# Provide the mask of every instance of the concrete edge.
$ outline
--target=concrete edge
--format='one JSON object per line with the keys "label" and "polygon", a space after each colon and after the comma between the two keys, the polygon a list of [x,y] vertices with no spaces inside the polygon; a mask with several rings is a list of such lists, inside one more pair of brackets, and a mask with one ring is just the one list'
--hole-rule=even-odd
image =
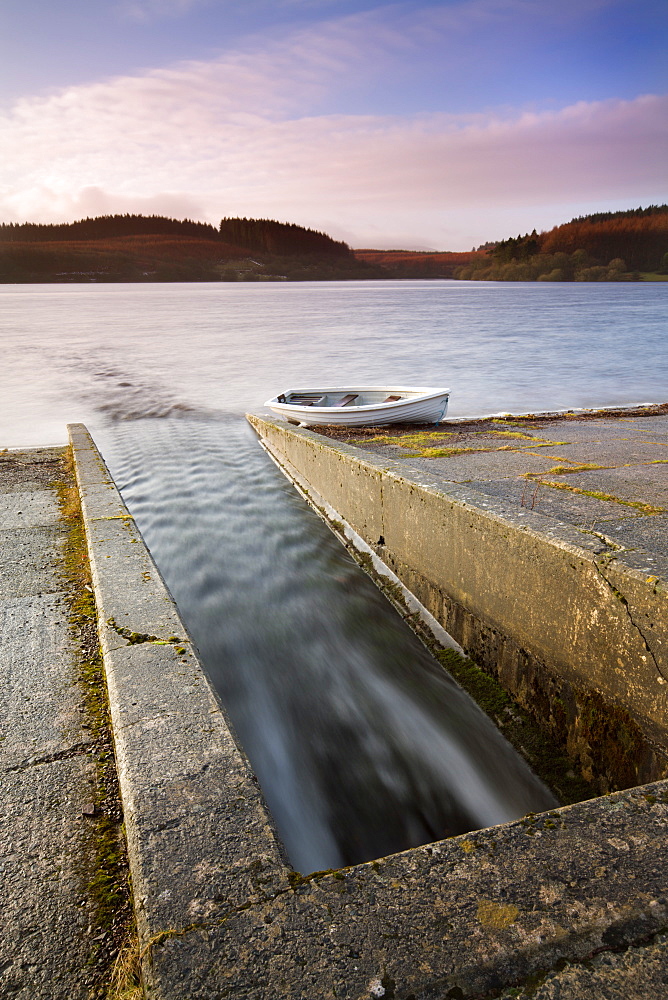
{"label": "concrete edge", "polygon": [[[260,439],[261,447],[321,519],[349,550],[354,550],[364,558],[369,559],[375,576],[383,581],[385,595],[404,619],[417,613],[422,624],[437,643],[443,648],[452,649],[463,655],[463,649],[390,568],[341,515],[308,482],[295,467],[268,442]],[[394,595],[398,592],[401,597],[398,601]]]}
{"label": "concrete edge", "polygon": [[231,909],[287,885],[287,865],[249,763],[235,741],[174,602],[89,433],[83,425],[68,426],[89,553],[124,814],[138,928],[142,948],[159,935],[199,923],[223,898]]}
{"label": "concrete edge", "polygon": [[[363,446],[353,445],[325,437],[305,427],[290,426],[278,418],[261,416],[250,413],[245,416],[258,435],[264,448],[268,443],[260,428],[265,425],[323,446],[358,465],[369,475],[379,474],[391,483],[416,485],[426,495],[452,502],[463,509],[482,513],[492,521],[507,525],[542,540],[548,538],[551,544],[560,547],[578,557],[591,560],[602,553],[613,556],[629,575],[644,583],[652,569],[643,570],[632,564],[624,564],[624,553],[618,543],[599,532],[584,531],[569,525],[550,515],[543,515],[528,508],[519,509],[506,500],[480,493],[460,483],[445,484],[442,478],[414,470],[407,474],[405,465],[395,459],[380,457],[375,453],[365,450]],[[291,462],[291,467],[304,484],[307,491],[315,488]],[[281,455],[279,463],[286,460],[284,453],[273,447],[273,457]],[[653,586],[657,577],[651,577]]]}

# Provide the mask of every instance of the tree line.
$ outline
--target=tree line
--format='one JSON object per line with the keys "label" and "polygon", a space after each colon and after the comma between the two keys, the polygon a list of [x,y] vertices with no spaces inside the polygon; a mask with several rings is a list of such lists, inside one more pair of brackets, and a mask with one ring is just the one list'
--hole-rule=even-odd
{"label": "tree line", "polygon": [[350,257],[353,253],[346,243],[334,240],[324,233],[292,224],[288,224],[266,219],[224,218],[220,224],[220,235],[228,242],[252,251],[263,252],[277,256],[289,256],[295,254],[322,256]]}
{"label": "tree line", "polygon": [[491,247],[484,256],[458,269],[455,273],[457,278],[485,280],[610,281],[638,280],[640,273],[668,273],[668,205],[653,205],[643,208],[578,217],[545,233],[533,232],[504,240]]}
{"label": "tree line", "polygon": [[155,215],[146,216],[128,213],[87,218],[70,223],[54,224],[20,223],[0,223],[0,243],[86,241],[116,237],[164,235],[217,240],[251,251],[276,256],[306,255],[342,257],[352,257],[352,252],[345,242],[335,241],[326,234],[294,224],[265,219],[223,218],[218,229],[211,224],[198,222],[189,219],[181,220]]}
{"label": "tree line", "polygon": [[189,219],[179,220],[156,215],[146,216],[138,214],[116,214],[82,219],[71,223],[53,224],[19,223],[0,224],[0,242],[42,242],[88,240],[140,235],[177,235],[213,239],[219,239],[219,233],[213,225],[194,221]]}

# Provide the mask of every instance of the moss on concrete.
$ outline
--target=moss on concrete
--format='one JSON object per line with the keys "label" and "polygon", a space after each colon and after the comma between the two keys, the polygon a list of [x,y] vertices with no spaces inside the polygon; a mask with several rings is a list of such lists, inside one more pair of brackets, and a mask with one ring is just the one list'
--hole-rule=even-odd
{"label": "moss on concrete", "polygon": [[527,761],[535,772],[555,794],[564,805],[595,797],[598,793],[592,782],[577,774],[573,758],[563,749],[555,745],[554,733],[541,726],[536,719],[514,701],[498,681],[479,667],[469,658],[451,649],[442,649],[434,652],[435,657],[496,724],[507,739]]}
{"label": "moss on concrete", "polygon": [[564,490],[577,494],[594,498],[600,500],[611,502],[627,507],[638,510],[647,515],[652,515],[665,513],[665,508],[660,507],[638,501],[625,500],[614,495],[594,490],[588,490],[577,487],[561,482],[556,482],[539,478],[537,474],[527,473],[524,478],[529,478],[543,486],[549,487],[553,489]]}
{"label": "moss on concrete", "polygon": [[96,929],[91,935],[92,946],[88,964],[92,968],[94,981],[90,994],[91,1000],[133,1000],[143,995],[138,976],[138,947],[123,823],[105,681],[97,631],[97,612],[94,598],[79,496],[74,477],[71,449],[67,449],[63,463],[63,478],[57,485],[61,516],[67,531],[62,567],[68,602],[70,631],[79,650],[79,681],[90,739],[90,756],[95,766],[95,794],[86,812],[90,835],[91,857],[84,860],[85,890],[94,903]]}
{"label": "moss on concrete", "polygon": [[578,714],[576,725],[577,739],[583,746],[580,755],[587,770],[589,760],[591,773],[605,774],[609,776],[610,787],[622,788],[635,786],[638,782],[638,763],[647,754],[647,744],[640,728],[624,708],[606,703],[599,693],[579,691],[576,695]]}

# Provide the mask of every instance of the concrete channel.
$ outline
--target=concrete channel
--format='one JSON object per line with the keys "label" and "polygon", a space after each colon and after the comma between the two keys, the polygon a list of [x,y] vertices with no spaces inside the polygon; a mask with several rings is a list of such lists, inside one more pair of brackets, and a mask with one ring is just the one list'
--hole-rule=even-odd
{"label": "concrete channel", "polygon": [[[87,430],[74,424],[70,432],[90,559],[124,815],[146,997],[156,1000],[258,1000],[324,998],[411,1000],[531,996],[539,999],[656,997],[668,980],[665,931],[668,920],[668,782],[660,780],[337,871],[298,874],[287,862],[251,768],[233,734],[170,595]],[[252,420],[284,465],[290,462],[325,497],[328,491],[317,472],[333,462],[334,483],[348,482],[330,494],[330,501],[362,537],[390,552],[403,533],[385,511],[380,521],[375,504],[379,483],[400,478],[389,463],[308,431]],[[560,559],[590,564],[597,554],[552,525],[555,562],[542,575],[555,573]],[[657,699],[643,697],[635,716],[654,746],[651,767],[661,757],[662,721]],[[469,493],[445,501],[463,524],[486,512],[480,499],[476,510]],[[532,541],[525,557],[536,581],[535,563],[548,552],[536,526],[514,529]],[[617,568],[608,565],[605,573],[630,604],[636,591],[617,587]],[[438,487],[415,481],[411,495],[433,497]],[[626,567],[638,592],[644,594],[639,568]],[[355,495],[363,523],[341,501]],[[642,648],[629,630],[624,650]],[[666,601],[661,580],[652,585],[655,598]],[[608,602],[608,581],[595,591]],[[422,546],[426,553],[437,543],[433,536]],[[498,509],[485,516],[499,522]],[[592,582],[602,577],[590,568]]]}
{"label": "concrete channel", "polygon": [[267,451],[333,525],[382,562],[479,665],[537,719],[601,793],[668,775],[668,414],[650,407],[634,415],[620,414],[447,423],[436,430],[348,433],[348,443],[278,420],[249,416]]}

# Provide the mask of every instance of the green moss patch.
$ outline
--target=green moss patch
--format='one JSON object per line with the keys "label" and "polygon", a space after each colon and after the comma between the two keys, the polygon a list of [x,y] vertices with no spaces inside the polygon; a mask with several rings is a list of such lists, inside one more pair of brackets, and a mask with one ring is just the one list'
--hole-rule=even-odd
{"label": "green moss patch", "polygon": [[563,466],[555,466],[546,472],[549,475],[559,475],[579,473],[579,472],[602,469],[607,467],[594,463],[585,463],[581,464],[574,464]]}
{"label": "green moss patch", "polygon": [[434,651],[436,658],[494,722],[506,738],[527,761],[533,770],[555,794],[563,805],[577,802],[594,797],[599,794],[593,784],[575,773],[574,762],[565,749],[555,746],[554,734],[543,729],[532,716],[515,702],[498,681],[479,667],[469,658],[451,649]]}
{"label": "green moss patch", "polygon": [[564,490],[577,494],[590,497],[601,500],[614,503],[627,507],[638,510],[647,515],[653,515],[665,513],[665,508],[660,507],[648,504],[638,501],[625,500],[616,496],[599,491],[582,489],[565,483],[552,481],[543,479],[531,474],[526,474],[525,478],[530,478],[541,485],[555,489]]}

